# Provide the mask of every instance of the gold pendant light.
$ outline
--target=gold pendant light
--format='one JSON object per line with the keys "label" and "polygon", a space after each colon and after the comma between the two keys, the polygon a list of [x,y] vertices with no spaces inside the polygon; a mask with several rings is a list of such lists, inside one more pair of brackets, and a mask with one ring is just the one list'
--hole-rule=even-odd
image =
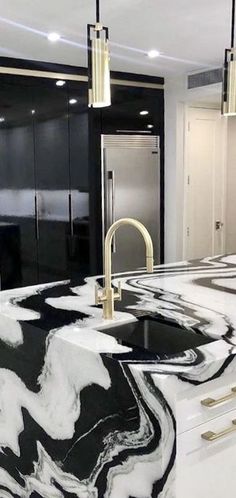
{"label": "gold pendant light", "polygon": [[234,47],[235,37],[235,0],[232,0],[232,13],[231,36],[231,48],[225,50],[225,57],[224,68],[223,83],[222,106],[222,114],[226,116],[232,116],[236,115],[236,48]]}
{"label": "gold pendant light", "polygon": [[109,52],[109,35],[108,28],[103,26],[100,21],[100,7],[99,0],[96,0],[96,24],[94,25],[89,24],[87,27],[88,43],[88,74],[89,96],[89,107],[99,108],[106,107],[111,105],[111,91],[110,74],[109,63],[110,59]]}

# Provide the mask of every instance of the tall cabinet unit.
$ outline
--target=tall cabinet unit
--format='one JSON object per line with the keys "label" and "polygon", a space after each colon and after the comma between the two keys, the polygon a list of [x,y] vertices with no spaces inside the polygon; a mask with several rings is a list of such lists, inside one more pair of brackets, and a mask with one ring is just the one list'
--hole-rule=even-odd
{"label": "tall cabinet unit", "polygon": [[37,254],[37,243],[35,235],[35,175],[34,152],[34,136],[32,118],[32,96],[30,83],[28,78],[4,75],[1,79],[0,90],[0,219],[0,250],[1,272],[1,288],[9,288],[24,284],[29,285],[38,281]]}
{"label": "tall cabinet unit", "polygon": [[89,274],[89,216],[88,153],[89,143],[88,124],[87,85],[82,82],[65,80],[64,86],[57,86],[57,80],[50,78],[29,77],[1,75],[0,98],[2,105],[0,120],[0,267],[2,289],[79,277]]}
{"label": "tall cabinet unit", "polygon": [[36,78],[32,84],[34,115],[33,121],[35,174],[35,200],[36,234],[38,253],[38,260],[39,282],[46,282],[61,279],[68,278],[67,249],[67,242],[69,219],[69,158],[68,98],[66,84],[62,87],[56,87],[55,81]]}
{"label": "tall cabinet unit", "polygon": [[[102,164],[103,190],[103,228],[104,232],[108,229],[111,223],[122,217],[129,217],[138,219],[149,229],[154,245],[154,259],[156,264],[163,262],[164,252],[163,242],[164,236],[164,200],[163,196],[164,188],[164,109],[163,92],[159,90],[150,81],[150,88],[146,87],[142,80],[134,82],[132,87],[125,82],[121,85],[117,84],[112,87],[112,106],[102,110]],[[113,268],[115,272],[134,270],[142,266],[145,258],[145,249],[139,240],[139,234],[129,227],[125,227],[116,234],[113,246]]]}
{"label": "tall cabinet unit", "polygon": [[68,87],[69,93],[69,173],[70,177],[69,206],[70,221],[69,228],[69,240],[70,244],[69,253],[69,260],[70,274],[72,278],[77,278],[79,270],[81,274],[88,275],[90,272],[90,228],[89,205],[90,192],[89,179],[89,150],[90,146],[89,127],[88,95],[87,88],[87,83],[80,83],[79,89],[76,83],[70,82]]}

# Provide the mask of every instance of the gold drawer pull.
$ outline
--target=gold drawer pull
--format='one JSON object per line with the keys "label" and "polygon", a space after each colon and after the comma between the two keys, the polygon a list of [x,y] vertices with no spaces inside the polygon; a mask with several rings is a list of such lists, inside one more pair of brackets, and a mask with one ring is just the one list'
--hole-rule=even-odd
{"label": "gold drawer pull", "polygon": [[219,405],[227,401],[229,401],[235,398],[236,398],[236,387],[233,387],[230,394],[226,395],[221,398],[217,399],[218,400],[211,398],[207,398],[201,401],[201,404],[206,407],[211,408]]}
{"label": "gold drawer pull", "polygon": [[212,432],[214,431],[209,431],[205,433],[201,434],[202,439],[203,439],[209,442],[212,442],[227,436],[231,434],[236,432],[236,420],[234,420],[232,421],[233,427],[231,427],[218,433]]}

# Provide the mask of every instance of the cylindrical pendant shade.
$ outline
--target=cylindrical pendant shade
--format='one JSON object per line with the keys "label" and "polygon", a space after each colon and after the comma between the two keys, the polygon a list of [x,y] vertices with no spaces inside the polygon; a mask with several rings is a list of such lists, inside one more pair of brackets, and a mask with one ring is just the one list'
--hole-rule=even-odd
{"label": "cylindrical pendant shade", "polygon": [[101,38],[93,38],[91,41],[91,65],[92,87],[89,93],[89,105],[96,108],[106,107],[111,105],[111,93],[110,80],[109,59],[109,55],[108,40]]}
{"label": "cylindrical pendant shade", "polygon": [[223,105],[223,114],[227,116],[231,116],[236,115],[236,61],[234,60],[230,60],[227,64],[227,97],[224,102]]}
{"label": "cylindrical pendant shade", "polygon": [[231,29],[231,47],[225,50],[224,74],[223,79],[222,104],[222,114],[226,116],[236,116],[236,61],[235,32],[235,18],[236,10],[235,12],[236,4],[236,0],[232,0],[232,6]]}

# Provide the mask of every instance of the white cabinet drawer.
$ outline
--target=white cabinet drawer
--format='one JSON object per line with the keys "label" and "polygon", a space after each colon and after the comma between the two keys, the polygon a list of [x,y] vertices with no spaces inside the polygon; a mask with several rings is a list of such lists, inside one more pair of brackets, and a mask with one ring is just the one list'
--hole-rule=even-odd
{"label": "white cabinet drawer", "polygon": [[[236,410],[232,410],[222,416],[212,420],[196,428],[182,434],[177,437],[176,492],[176,498],[208,498],[211,496],[215,498],[235,498],[236,494],[236,426],[232,423],[236,418]],[[203,440],[202,435],[209,432],[215,433],[218,438],[214,441]]]}
{"label": "white cabinet drawer", "polygon": [[[231,374],[199,386],[192,386],[178,398],[176,406],[177,430],[178,434],[182,433],[219,416],[231,410],[236,409],[236,394],[233,390],[236,386],[236,373]],[[209,406],[205,406],[201,403],[210,398],[212,401]]]}

